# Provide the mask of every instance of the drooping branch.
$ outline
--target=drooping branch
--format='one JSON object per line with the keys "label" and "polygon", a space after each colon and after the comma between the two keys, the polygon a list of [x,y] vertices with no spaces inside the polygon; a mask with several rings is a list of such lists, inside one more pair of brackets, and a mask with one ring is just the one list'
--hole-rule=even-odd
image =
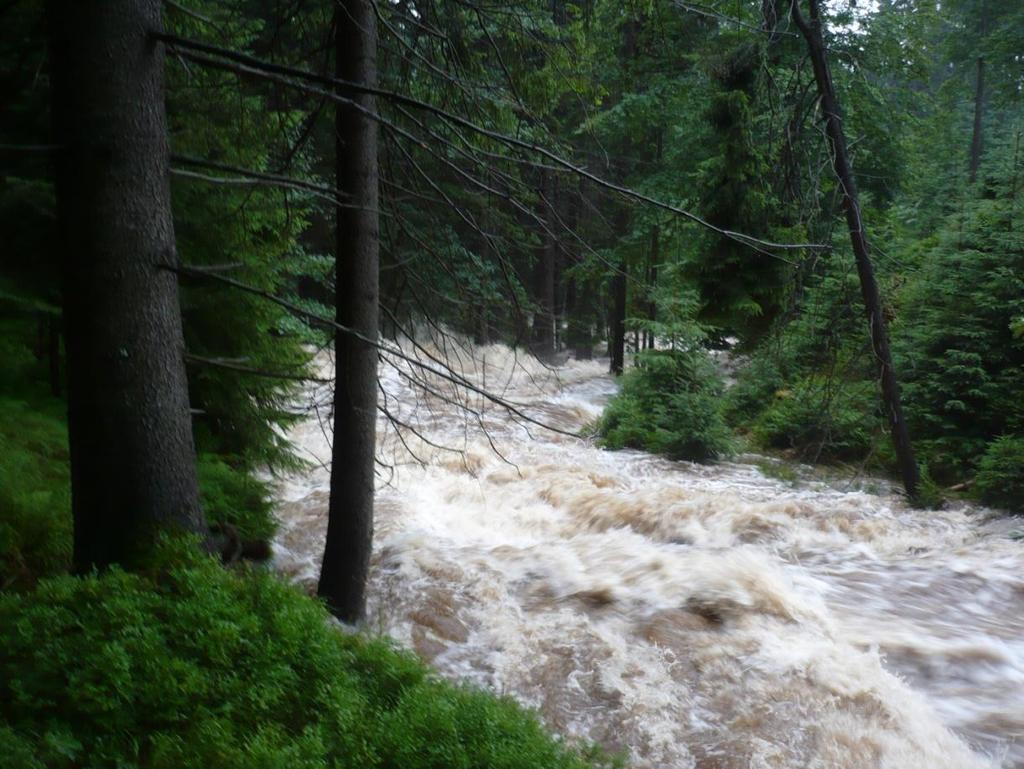
{"label": "drooping branch", "polygon": [[203,175],[172,168],[172,173],[188,178],[195,178],[212,183],[270,186],[292,189],[309,193],[335,205],[344,206],[348,204],[346,197],[342,192],[330,186],[317,184],[292,177],[260,172],[245,168],[179,154],[171,154],[171,161],[178,164],[235,174],[238,178]]}
{"label": "drooping branch", "polygon": [[253,295],[261,297],[278,305],[298,317],[323,328],[352,336],[375,347],[383,353],[392,356],[441,379],[473,392],[525,422],[546,430],[571,437],[581,437],[579,433],[563,429],[532,417],[524,412],[523,408],[475,384],[451,370],[440,369],[404,352],[397,346],[367,336],[334,320],[326,318],[270,292],[223,275],[171,264],[161,264],[162,269],[179,274],[215,281]]}
{"label": "drooping branch", "polygon": [[260,369],[245,365],[243,361],[235,359],[213,358],[185,352],[184,356],[185,362],[189,364],[213,367],[258,377],[303,382],[327,383],[333,380],[298,374]]}
{"label": "drooping branch", "polygon": [[828,245],[809,243],[777,243],[716,226],[694,213],[603,178],[570,161],[541,145],[482,126],[434,104],[386,89],[362,85],[325,76],[297,68],[263,61],[251,56],[217,46],[163,33],[153,33],[155,38],[173,47],[182,57],[200,64],[249,76],[259,77],[338,102],[354,105],[374,120],[383,121],[382,115],[362,108],[352,99],[335,92],[309,86],[313,83],[347,92],[367,94],[428,113],[443,120],[518,151],[543,157],[563,171],[579,176],[599,187],[636,201],[673,213],[717,234],[740,243],[768,256],[777,256],[767,249],[790,250],[828,250]]}

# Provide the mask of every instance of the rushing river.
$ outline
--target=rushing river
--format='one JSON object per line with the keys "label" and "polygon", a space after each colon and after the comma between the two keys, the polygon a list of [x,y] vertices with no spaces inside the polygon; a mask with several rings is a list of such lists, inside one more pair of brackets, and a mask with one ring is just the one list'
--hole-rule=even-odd
{"label": "rushing river", "polygon": [[[1024,769],[1024,542],[1012,538],[1016,523],[964,505],[933,513],[908,509],[884,482],[822,480],[803,467],[797,480],[769,478],[754,461],[702,466],[665,460],[639,452],[606,452],[581,439],[523,424],[502,409],[433,376],[429,392],[409,382],[419,368],[382,366],[384,400],[394,422],[381,418],[381,465],[371,589],[370,626],[414,649],[447,677],[467,679],[536,707],[554,730],[629,751],[633,766],[681,769]],[[514,401],[537,420],[574,432],[596,417],[615,388],[602,362],[573,363],[552,371],[494,345],[481,350],[447,350],[473,382]],[[303,584],[314,585],[326,524],[328,472],[321,465],[282,484],[277,566]],[[329,392],[311,393],[311,415],[291,436],[313,462],[327,464],[330,443],[317,415],[327,417]],[[405,424],[401,438],[390,425]]]}

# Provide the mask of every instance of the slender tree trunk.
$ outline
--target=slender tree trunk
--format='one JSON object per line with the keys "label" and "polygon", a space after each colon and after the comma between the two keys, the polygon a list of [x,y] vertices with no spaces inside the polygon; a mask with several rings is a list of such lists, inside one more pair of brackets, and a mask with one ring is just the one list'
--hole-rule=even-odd
{"label": "slender tree trunk", "polygon": [[[572,349],[574,357],[578,360],[591,360],[593,352],[592,332],[594,315],[593,306],[593,296],[596,292],[592,290],[591,282],[571,270],[566,285],[566,297],[564,309],[564,315],[566,319],[566,346]],[[583,205],[587,191],[587,187],[584,180],[580,179],[577,194],[569,196],[570,227],[578,233],[584,230],[587,218],[586,210]],[[581,258],[578,252],[570,257],[572,263],[568,268],[579,264]]]}
{"label": "slender tree trunk", "polygon": [[[653,225],[651,235],[651,243],[650,266],[648,273],[648,282],[650,295],[648,301],[648,319],[653,323],[657,318],[657,307],[653,293],[657,283],[658,267],[660,256],[660,229],[659,225]],[[655,336],[653,328],[648,336],[647,349],[655,349]]]}
{"label": "slender tree trunk", "polygon": [[625,272],[627,268],[624,261],[620,261],[611,280],[612,305],[610,323],[610,342],[609,346],[610,362],[610,372],[617,375],[622,374],[624,367],[624,353],[626,330],[625,326],[627,298],[627,289]]}
{"label": "slender tree trunk", "polygon": [[[976,60],[976,76],[973,124],[969,163],[969,181],[972,185],[976,182],[984,147],[985,66],[984,56],[979,55]],[[988,34],[988,14],[985,0],[980,0],[977,10],[978,14],[978,22],[975,32],[979,40],[985,41]]]}
{"label": "slender tree trunk", "polygon": [[[626,331],[627,297],[627,272],[629,268],[626,258],[622,256],[615,265],[610,282],[611,305],[609,319],[609,342],[610,372],[616,375],[623,374]],[[629,210],[624,204],[615,220],[614,235],[621,239],[627,235],[629,227]]]}
{"label": "slender tree trunk", "polygon": [[918,497],[920,478],[906,423],[903,417],[898,384],[893,365],[886,326],[860,208],[856,184],[849,158],[840,109],[829,69],[822,33],[822,24],[817,0],[809,0],[810,20],[803,17],[797,0],[792,1],[792,12],[794,20],[806,40],[817,84],[835,171],[843,192],[843,202],[866,310],[873,349],[879,374],[880,384],[898,464],[906,493],[912,500]]}
{"label": "slender tree trunk", "polygon": [[1018,176],[1020,152],[1021,131],[1019,129],[1015,134],[1013,162],[1013,169],[1011,179],[1010,202],[1009,231],[1013,233],[1016,211],[1016,202],[1018,183]]}
{"label": "slender tree trunk", "polygon": [[[609,352],[611,373],[618,375],[623,372],[625,339],[626,333],[625,325],[627,309],[627,290],[626,275],[628,264],[624,256],[619,261],[611,278],[610,287],[612,303],[611,307]],[[622,37],[619,55],[620,60],[627,69],[637,56],[637,40],[641,23],[628,12],[631,16],[623,23],[621,31]],[[628,235],[629,223],[629,209],[624,205],[616,221],[615,236],[621,239]],[[619,174],[620,180],[624,182],[627,177],[627,170],[624,158],[630,156],[632,149],[628,136],[623,148],[623,157]]]}
{"label": "slender tree trunk", "polygon": [[983,133],[984,93],[984,57],[978,56],[976,64],[976,82],[973,127],[970,154],[969,179],[971,184],[975,183],[980,165],[983,148]]}
{"label": "slender tree trunk", "polygon": [[[348,623],[360,622],[365,617],[365,589],[372,546],[377,385],[377,351],[374,346],[351,335],[337,333],[335,340],[336,371],[328,530],[318,591],[336,617]],[[377,124],[351,107],[339,104],[336,110],[336,165],[337,185],[352,206],[337,208],[336,259],[336,321],[374,340],[378,337],[379,255]],[[335,16],[336,75],[339,79],[373,86],[376,82],[376,19],[371,0],[340,0]],[[374,106],[373,98],[365,95],[344,94],[371,110]]]}
{"label": "slender tree trunk", "polygon": [[[474,343],[479,346],[487,346],[490,342],[489,304],[481,297],[478,301],[476,306],[470,308],[470,322],[472,329]],[[480,216],[480,229],[484,232],[490,232],[490,208],[485,206]],[[490,243],[486,237],[479,235],[477,245],[481,254],[487,256],[491,250]]]}
{"label": "slender tree trunk", "polygon": [[52,99],[55,140],[64,147],[59,156],[56,181],[58,224],[61,240],[64,324],[67,359],[69,424],[75,568],[80,571],[116,563],[132,566],[143,563],[159,531],[171,528],[207,533],[198,497],[176,274],[163,267],[177,264],[170,198],[163,76],[163,48],[148,36],[161,27],[161,0],[50,0],[48,10],[51,33]]}
{"label": "slender tree trunk", "polygon": [[[657,286],[658,267],[660,259],[660,225],[654,224],[651,231],[650,254],[650,265],[648,273],[648,319],[653,323],[657,318],[657,305],[653,293]],[[656,135],[655,150],[655,163],[660,166],[663,156],[663,130],[659,128]],[[655,349],[655,335],[652,328],[648,338],[648,349]]]}
{"label": "slender tree trunk", "polygon": [[557,244],[554,234],[555,220],[553,213],[556,202],[555,181],[553,175],[541,170],[541,188],[548,205],[548,210],[540,212],[548,224],[548,231],[544,233],[536,273],[536,301],[539,309],[535,315],[532,342],[532,351],[540,360],[552,360],[555,353],[555,283]]}

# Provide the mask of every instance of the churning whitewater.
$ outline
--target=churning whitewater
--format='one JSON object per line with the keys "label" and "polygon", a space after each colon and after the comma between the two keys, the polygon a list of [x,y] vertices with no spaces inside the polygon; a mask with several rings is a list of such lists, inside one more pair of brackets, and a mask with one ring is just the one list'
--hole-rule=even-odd
{"label": "churning whitewater", "polygon": [[[445,676],[471,681],[536,707],[551,728],[628,752],[633,766],[684,769],[1024,769],[1024,543],[1012,538],[1013,524],[966,505],[934,513],[909,510],[885,484],[815,479],[806,467],[797,483],[768,478],[756,465],[739,462],[702,466],[665,460],[639,452],[605,452],[587,440],[543,429],[408,362],[382,366],[381,462],[370,605],[370,627],[416,650]],[[603,362],[573,362],[553,370],[503,347],[414,347],[409,357],[446,356],[471,382],[512,402],[532,418],[574,433],[596,418],[615,388]],[[326,529],[329,389],[310,392],[310,415],[290,437],[316,467],[282,483],[276,567],[312,587]]]}

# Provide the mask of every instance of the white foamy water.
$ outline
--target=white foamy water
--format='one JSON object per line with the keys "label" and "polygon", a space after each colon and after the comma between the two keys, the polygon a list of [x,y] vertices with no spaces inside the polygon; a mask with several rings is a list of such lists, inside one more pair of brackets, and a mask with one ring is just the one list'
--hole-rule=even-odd
{"label": "white foamy water", "polygon": [[[633,452],[606,452],[583,440],[521,424],[501,409],[432,376],[429,393],[408,382],[416,367],[381,368],[388,409],[406,428],[403,442],[382,418],[381,471],[371,589],[370,626],[413,648],[443,674],[513,695],[538,709],[548,724],[564,733],[629,751],[633,766],[714,769],[1024,769],[1024,543],[1012,539],[1013,522],[995,521],[969,506],[934,513],[909,510],[896,496],[848,489],[847,483],[804,480],[794,486],[765,476],[754,464],[691,465]],[[614,388],[602,362],[572,363],[554,371],[495,346],[479,350],[455,350],[469,379],[522,405],[524,412],[569,431],[596,417]],[[282,528],[275,550],[277,567],[312,587],[326,526],[328,472],[319,467],[285,482],[280,491]],[[303,452],[326,465],[330,446],[317,419],[310,417],[291,436]],[[324,392],[312,394],[325,417]]]}

